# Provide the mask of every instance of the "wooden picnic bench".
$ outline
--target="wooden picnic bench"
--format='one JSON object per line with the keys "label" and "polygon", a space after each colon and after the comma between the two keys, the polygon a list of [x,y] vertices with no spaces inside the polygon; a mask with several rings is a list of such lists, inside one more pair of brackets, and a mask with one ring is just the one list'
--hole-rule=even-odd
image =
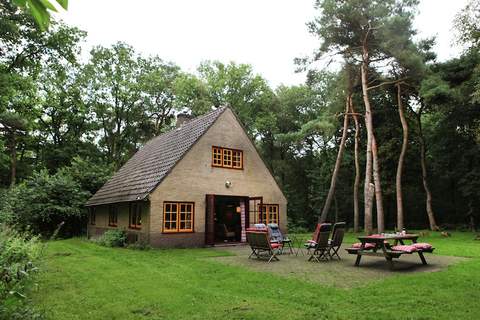
{"label": "wooden picnic bench", "polygon": [[[404,241],[410,241],[417,244],[418,234],[398,234],[393,235],[380,235],[364,236],[358,237],[361,243],[360,248],[348,248],[346,249],[349,254],[356,254],[357,256],[355,263],[355,266],[359,266],[362,255],[384,257],[393,269],[393,258],[399,258],[404,254],[409,254],[418,253],[423,265],[428,265],[423,253],[427,252],[432,253],[435,248],[425,249],[418,249],[414,252],[398,250],[392,250],[388,241],[394,240],[394,247],[398,244],[405,245]],[[367,244],[373,244],[372,248],[366,248]]]}

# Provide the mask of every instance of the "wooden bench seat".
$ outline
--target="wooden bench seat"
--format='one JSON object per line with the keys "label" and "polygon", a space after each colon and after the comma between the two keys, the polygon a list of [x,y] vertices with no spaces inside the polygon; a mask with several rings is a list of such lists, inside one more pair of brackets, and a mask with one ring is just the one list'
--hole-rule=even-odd
{"label": "wooden bench seat", "polygon": [[[385,254],[386,253],[389,256],[393,258],[397,258],[404,254],[422,253],[426,252],[427,253],[432,253],[434,249],[435,248],[430,248],[432,249],[427,249],[419,250],[411,252],[395,250],[386,250]],[[368,249],[364,249],[361,254],[363,255],[372,256],[385,256],[384,252],[382,250]],[[356,255],[360,249],[361,248],[346,248],[345,250],[350,254],[354,254]]]}

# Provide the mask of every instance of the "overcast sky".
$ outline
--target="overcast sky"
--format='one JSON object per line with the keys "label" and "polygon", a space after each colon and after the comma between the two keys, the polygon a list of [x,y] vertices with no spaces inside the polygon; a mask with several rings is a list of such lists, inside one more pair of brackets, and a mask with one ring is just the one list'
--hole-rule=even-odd
{"label": "overcast sky", "polygon": [[[208,60],[232,61],[251,64],[256,72],[262,75],[274,87],[282,83],[289,85],[302,83],[305,79],[305,74],[295,74],[294,58],[311,55],[319,41],[308,33],[305,23],[311,20],[315,15],[312,0],[140,0],[69,0],[69,10],[58,15],[66,22],[88,32],[87,42],[83,45],[85,57],[92,46],[100,44],[106,46],[119,41],[123,41],[131,45],[140,52],[146,54],[156,54],[165,60],[175,62],[185,71],[194,72],[201,61]],[[452,20],[455,14],[466,4],[467,0],[421,0],[415,26],[422,37],[437,35],[436,53],[441,61],[458,55],[459,51],[453,44]]]}

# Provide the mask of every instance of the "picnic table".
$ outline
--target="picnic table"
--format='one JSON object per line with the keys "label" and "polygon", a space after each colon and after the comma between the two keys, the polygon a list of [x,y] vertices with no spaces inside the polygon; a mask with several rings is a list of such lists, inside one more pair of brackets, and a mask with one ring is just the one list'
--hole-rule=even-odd
{"label": "picnic table", "polygon": [[[360,248],[347,248],[348,253],[357,255],[355,266],[359,266],[362,255],[384,257],[393,269],[393,258],[399,258],[404,254],[409,254],[418,253],[418,254],[423,265],[427,265],[427,262],[423,254],[425,252],[432,252],[434,248],[423,250],[422,249],[412,252],[397,250],[392,250],[392,247],[388,241],[394,241],[393,246],[399,245],[405,245],[405,241],[410,241],[413,243],[417,243],[419,235],[415,234],[383,234],[379,235],[363,236],[358,237],[361,243]],[[365,248],[367,244],[374,244],[374,247],[370,249]]]}

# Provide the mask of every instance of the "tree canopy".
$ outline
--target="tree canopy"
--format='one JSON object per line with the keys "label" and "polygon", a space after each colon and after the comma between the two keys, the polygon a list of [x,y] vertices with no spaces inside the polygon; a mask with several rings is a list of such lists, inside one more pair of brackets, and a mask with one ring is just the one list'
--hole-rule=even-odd
{"label": "tree canopy", "polygon": [[[411,228],[462,226],[476,228],[480,217],[479,186],[480,176],[480,73],[478,0],[473,0],[458,14],[455,26],[465,50],[457,58],[439,62],[432,51],[435,39],[418,39],[412,22],[417,12],[417,0],[319,0],[315,2],[316,18],[308,24],[309,31],[318,38],[318,49],[303,65],[309,72],[305,83],[274,88],[249,65],[232,62],[204,61],[195,72],[187,72],[174,63],[156,55],[146,56],[128,44],[120,42],[108,46],[96,45],[85,59],[79,59],[86,32],[52,19],[48,28],[39,26],[29,12],[38,1],[21,1],[22,10],[12,1],[0,1],[0,221],[46,234],[53,232],[52,225],[67,221],[70,235],[79,232],[73,226],[83,225],[87,213],[82,204],[123,164],[150,139],[173,128],[177,113],[186,112],[196,116],[227,104],[239,115],[249,134],[287,195],[290,228],[312,228],[318,219],[343,220],[358,230],[362,225],[369,231],[406,227]],[[320,70],[310,63],[321,59],[337,59],[339,70]]]}

